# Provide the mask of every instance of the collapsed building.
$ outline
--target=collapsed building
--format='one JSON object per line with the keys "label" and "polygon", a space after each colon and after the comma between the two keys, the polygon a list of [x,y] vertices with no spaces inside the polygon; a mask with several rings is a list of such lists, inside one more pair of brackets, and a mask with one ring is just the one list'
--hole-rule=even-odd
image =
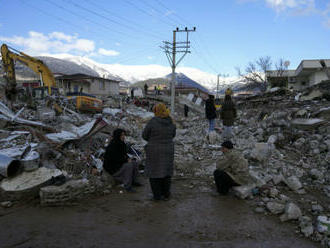
{"label": "collapsed building", "polygon": [[[249,162],[250,172],[256,182],[259,191],[255,192],[250,187],[242,187],[234,191],[237,196],[247,200],[256,213],[278,215],[281,221],[294,221],[302,234],[329,247],[329,230],[326,226],[330,213],[330,103],[328,98],[329,84],[320,84],[301,92],[296,92],[282,89],[256,96],[235,100],[238,110],[238,118],[234,128],[234,142],[236,149],[241,151]],[[153,114],[146,109],[128,104],[119,96],[104,98],[104,108],[101,114],[79,114],[73,106],[62,104],[63,113],[59,114],[52,110],[28,109],[23,102],[15,103],[12,107],[6,106],[4,99],[0,106],[0,198],[1,206],[8,207],[18,201],[38,197],[42,206],[69,205],[91,194],[110,194],[113,189],[113,180],[102,173],[102,157],[113,130],[119,127],[128,130],[127,142],[132,144],[143,153],[143,146],[147,143],[141,139],[141,131]],[[182,113],[178,111],[172,115],[177,125],[177,135],[175,139],[175,171],[174,178],[198,178],[190,186],[209,193],[214,186],[213,175],[217,159],[221,158],[220,145],[222,141],[220,120],[218,123],[218,132],[208,134],[203,108],[186,97],[177,97],[177,110],[183,109],[183,104],[189,104],[191,111],[188,118],[184,118]],[[170,101],[165,96],[154,97],[153,101]]]}

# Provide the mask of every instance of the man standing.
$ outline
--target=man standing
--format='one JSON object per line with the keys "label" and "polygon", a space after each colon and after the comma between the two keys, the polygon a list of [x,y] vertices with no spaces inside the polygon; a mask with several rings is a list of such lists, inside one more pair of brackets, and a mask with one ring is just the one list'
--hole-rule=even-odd
{"label": "man standing", "polygon": [[146,83],[144,86],[145,95],[147,95],[148,91],[148,85]]}
{"label": "man standing", "polygon": [[184,105],[184,116],[187,117],[188,117],[189,108],[185,103]]}
{"label": "man standing", "polygon": [[132,88],[131,91],[131,99],[134,99],[134,88]]}
{"label": "man standing", "polygon": [[221,150],[223,153],[223,158],[217,162],[217,168],[214,172],[214,178],[216,185],[218,193],[223,195],[227,194],[230,188],[234,186],[238,186],[252,183],[252,179],[249,173],[248,166],[248,161],[237,151],[233,149],[233,145],[231,141],[224,141],[221,146]]}
{"label": "man standing", "polygon": [[216,110],[215,106],[214,97],[213,95],[209,95],[209,97],[206,101],[205,106],[205,110],[206,118],[208,119],[209,123],[209,132],[212,131],[214,131],[215,122],[216,114]]}
{"label": "man standing", "polygon": [[224,128],[223,137],[224,140],[230,140],[233,136],[232,131],[232,127],[237,116],[237,112],[233,101],[230,94],[226,94],[228,95],[225,95],[225,99],[222,107],[220,113],[220,118],[222,119]]}

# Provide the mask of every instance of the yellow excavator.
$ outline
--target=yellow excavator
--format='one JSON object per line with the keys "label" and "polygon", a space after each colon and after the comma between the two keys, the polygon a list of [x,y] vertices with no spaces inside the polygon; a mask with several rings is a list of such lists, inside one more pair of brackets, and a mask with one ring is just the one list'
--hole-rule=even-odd
{"label": "yellow excavator", "polygon": [[31,69],[40,76],[41,86],[34,89],[34,94],[41,97],[45,95],[58,95],[58,89],[56,88],[55,79],[52,73],[46,65],[40,60],[32,57],[24,53],[11,48],[11,50],[16,51],[17,53],[10,51],[7,45],[3,44],[1,47],[2,63],[3,61],[4,70],[6,74],[7,85],[6,88],[6,94],[7,98],[11,100],[15,98],[16,88],[16,79],[14,62],[18,61]]}
{"label": "yellow excavator", "polygon": [[[16,86],[16,79],[14,62],[18,61],[31,69],[40,76],[41,86],[33,88],[33,95],[37,98],[43,98],[48,95],[59,95],[59,91],[56,87],[55,79],[52,73],[48,67],[40,60],[32,57],[22,52],[16,50],[10,47],[11,51],[5,43],[1,47],[2,63],[3,61],[4,70],[6,74],[5,76],[7,81],[5,92],[7,98],[12,101],[16,98],[17,91]],[[89,111],[96,112],[102,110],[102,101],[91,95],[87,96],[79,95],[75,95],[76,102],[76,106],[77,110],[85,111]],[[54,104],[55,109],[59,112],[61,112],[60,107],[56,104]],[[67,98],[73,98],[72,94],[71,96]]]}

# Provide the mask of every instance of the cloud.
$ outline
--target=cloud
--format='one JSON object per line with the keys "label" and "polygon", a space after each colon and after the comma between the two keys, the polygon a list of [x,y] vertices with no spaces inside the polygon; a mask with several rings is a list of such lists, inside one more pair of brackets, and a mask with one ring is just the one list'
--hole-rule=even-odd
{"label": "cloud", "polygon": [[98,52],[100,55],[109,56],[115,56],[119,55],[119,52],[112,50],[107,50],[103,48],[99,48],[98,51]]}
{"label": "cloud", "polygon": [[95,50],[95,46],[94,41],[85,39],[81,39],[77,37],[77,35],[72,36],[59,32],[54,32],[47,34],[40,33],[40,32],[31,31],[28,33],[28,37],[16,36],[10,37],[6,37],[0,36],[1,41],[9,43],[14,46],[19,47],[27,53],[34,55],[38,55],[42,53],[72,53],[82,55],[93,52]]}
{"label": "cloud", "polygon": [[314,0],[265,0],[266,4],[272,8],[277,12],[280,12],[288,10],[297,10],[302,13],[313,11],[315,8],[315,4]]}

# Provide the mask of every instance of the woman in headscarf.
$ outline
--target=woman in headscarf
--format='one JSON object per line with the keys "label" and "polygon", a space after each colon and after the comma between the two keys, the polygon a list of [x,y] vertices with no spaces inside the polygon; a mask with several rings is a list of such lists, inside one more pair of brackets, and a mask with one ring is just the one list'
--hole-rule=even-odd
{"label": "woman in headscarf", "polygon": [[176,127],[170,116],[170,112],[163,103],[161,103],[154,106],[153,110],[155,115],[147,124],[143,131],[142,138],[149,142],[148,143],[145,148],[146,152],[146,162],[145,173],[147,177],[149,177],[150,184],[153,194],[153,200],[169,200],[170,194],[171,178],[173,174],[174,152],[174,144],[173,139],[176,134]]}
{"label": "woman in headscarf", "polygon": [[106,149],[104,159],[103,168],[110,174],[118,181],[124,184],[124,186],[127,192],[135,192],[131,185],[138,186],[141,184],[136,182],[136,179],[138,175],[138,163],[130,159],[127,154],[127,146],[125,143],[125,138],[126,134],[125,130],[117,128],[119,129],[114,130],[112,139]]}

